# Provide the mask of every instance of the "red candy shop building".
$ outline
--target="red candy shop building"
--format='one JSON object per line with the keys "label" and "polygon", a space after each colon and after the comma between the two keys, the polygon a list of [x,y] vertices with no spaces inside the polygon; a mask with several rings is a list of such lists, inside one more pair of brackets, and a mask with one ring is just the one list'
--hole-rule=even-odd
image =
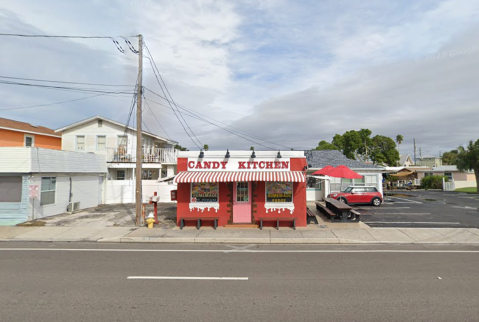
{"label": "red candy shop building", "polygon": [[302,151],[207,151],[203,152],[181,151],[178,156],[178,173],[175,179],[177,186],[177,224],[182,227],[186,225],[190,226],[197,225],[220,226],[233,225],[253,225],[289,227],[306,227],[306,159]]}

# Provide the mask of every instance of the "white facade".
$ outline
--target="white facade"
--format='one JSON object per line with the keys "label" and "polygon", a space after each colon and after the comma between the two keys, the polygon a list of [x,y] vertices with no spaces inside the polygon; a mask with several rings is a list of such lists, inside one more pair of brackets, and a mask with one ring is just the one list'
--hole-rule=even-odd
{"label": "white facade", "polygon": [[12,225],[29,220],[65,213],[70,204],[75,202],[79,209],[94,207],[102,203],[103,185],[107,172],[105,157],[101,155],[38,148],[14,147],[0,147],[0,184],[8,185],[7,192],[10,188],[14,193],[0,199],[0,225]]}
{"label": "white facade", "polygon": [[369,170],[352,169],[362,176],[364,177],[360,179],[345,179],[337,178],[326,176],[316,176],[316,187],[307,187],[307,200],[312,201],[321,200],[327,197],[331,192],[343,190],[349,186],[369,186],[376,187],[383,196],[382,175],[379,171]]}
{"label": "white facade", "polygon": [[[136,146],[137,141],[136,130],[123,124],[98,116],[55,130],[62,133],[62,150],[100,154],[105,156],[108,170],[107,179],[104,184],[103,201],[108,204],[119,203],[128,203],[135,202],[135,190]],[[177,142],[163,138],[147,132],[142,132],[142,139],[142,162],[143,196],[148,194],[149,190],[145,189],[151,181],[160,187],[158,179],[172,177],[176,174],[177,152],[173,147]],[[171,201],[168,193],[168,199],[164,192],[165,197],[161,201]]]}
{"label": "white facade", "polygon": [[[33,175],[29,178],[29,185],[38,185],[41,190],[42,177],[56,177],[55,204],[41,205],[41,198],[30,199],[28,218],[30,220],[65,213],[70,203],[79,203],[79,208],[83,209],[95,207],[102,203],[102,189],[104,176],[89,175],[69,175],[54,173],[45,173],[41,174]],[[71,199],[69,196],[71,193]]]}
{"label": "white facade", "polygon": [[[107,180],[105,183],[105,188],[104,199],[106,204],[135,203],[135,180]],[[142,188],[143,202],[148,202],[148,198],[156,192],[160,202],[171,202],[171,190],[177,190],[177,184],[173,184],[172,181],[166,182],[159,182],[156,180],[142,180]]]}

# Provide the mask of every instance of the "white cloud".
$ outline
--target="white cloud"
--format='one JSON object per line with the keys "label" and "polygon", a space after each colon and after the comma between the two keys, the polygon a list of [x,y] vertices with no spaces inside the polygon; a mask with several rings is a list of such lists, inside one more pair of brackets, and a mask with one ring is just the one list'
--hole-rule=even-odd
{"label": "white cloud", "polygon": [[[478,118],[474,83],[479,61],[479,49],[475,44],[479,6],[471,1],[426,1],[406,3],[339,1],[239,1],[201,1],[175,2],[147,0],[90,1],[73,3],[56,0],[38,2],[18,0],[10,3],[1,14],[0,26],[4,32],[67,34],[129,35],[142,33],[176,102],[254,135],[289,147],[312,148],[320,139],[330,140],[335,133],[367,127],[377,134],[394,136],[401,133],[405,138],[400,151],[411,151],[412,137],[433,152],[453,148],[474,138]],[[109,40],[94,41],[76,40],[27,40],[2,38],[7,49],[0,57],[2,73],[12,76],[66,80],[132,84],[136,78],[137,57],[131,53],[120,54]],[[3,116],[56,128],[98,113],[125,122],[131,98],[118,99],[103,97],[53,107],[29,110],[28,114],[21,112],[2,112]],[[24,106],[64,100],[80,96],[62,92],[6,87],[0,84],[4,107]],[[255,144],[236,137],[204,122],[185,117],[200,140],[212,148],[248,148]],[[153,104],[149,104],[170,136],[185,146],[195,148],[170,109]],[[144,60],[144,85],[162,95],[151,70],[148,61]],[[147,109],[145,121],[153,132],[165,135]],[[147,93],[147,98],[164,103],[161,99]]]}

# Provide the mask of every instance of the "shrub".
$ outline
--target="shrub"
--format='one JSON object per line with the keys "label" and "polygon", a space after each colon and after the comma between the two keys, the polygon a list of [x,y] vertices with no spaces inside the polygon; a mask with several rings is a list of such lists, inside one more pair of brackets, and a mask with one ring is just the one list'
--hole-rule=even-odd
{"label": "shrub", "polygon": [[444,188],[442,186],[443,177],[447,183],[448,182],[448,178],[443,176],[432,175],[434,176],[430,176],[424,177],[421,181],[421,188],[426,189],[440,189]]}

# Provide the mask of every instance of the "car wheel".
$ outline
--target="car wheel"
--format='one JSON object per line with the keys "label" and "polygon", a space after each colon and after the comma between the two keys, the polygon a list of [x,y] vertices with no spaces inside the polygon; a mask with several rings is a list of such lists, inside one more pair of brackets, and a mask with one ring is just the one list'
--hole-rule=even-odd
{"label": "car wheel", "polygon": [[337,200],[346,204],[348,203],[346,199],[341,197],[342,198],[338,198]]}
{"label": "car wheel", "polygon": [[377,207],[381,205],[382,202],[380,198],[376,197],[372,199],[372,205]]}

